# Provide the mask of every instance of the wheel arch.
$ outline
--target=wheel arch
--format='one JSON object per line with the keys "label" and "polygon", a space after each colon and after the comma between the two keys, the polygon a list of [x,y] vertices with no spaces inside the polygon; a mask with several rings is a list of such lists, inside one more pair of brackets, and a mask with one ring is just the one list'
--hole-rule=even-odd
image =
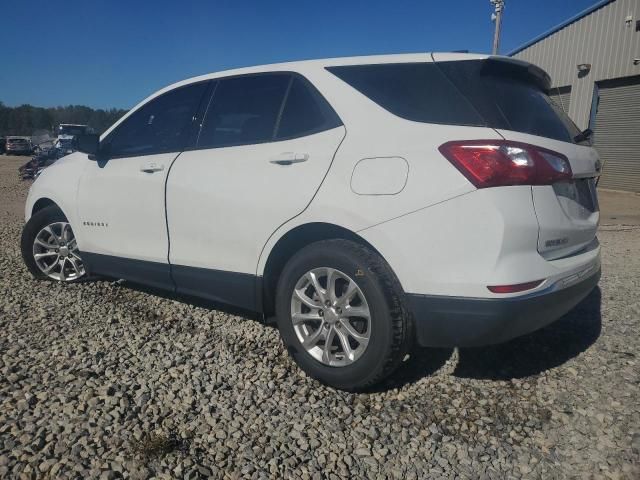
{"label": "wheel arch", "polygon": [[366,247],[381,255],[376,248],[356,233],[348,229],[334,224],[321,222],[314,222],[300,225],[290,230],[280,237],[271,250],[268,255],[262,275],[261,290],[261,300],[264,316],[269,317],[275,314],[275,296],[278,280],[282,271],[288,260],[300,250],[310,244],[319,241],[334,239],[350,240]]}
{"label": "wheel arch", "polygon": [[39,211],[47,207],[52,206],[56,207],[62,211],[62,209],[56,202],[51,199],[47,197],[42,197],[37,200],[33,205],[31,212],[32,216]]}

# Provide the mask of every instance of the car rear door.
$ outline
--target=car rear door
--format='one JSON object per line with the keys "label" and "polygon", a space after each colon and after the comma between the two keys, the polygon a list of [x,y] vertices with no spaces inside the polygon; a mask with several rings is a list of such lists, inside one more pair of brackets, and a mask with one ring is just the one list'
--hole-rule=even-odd
{"label": "car rear door", "polygon": [[174,163],[167,182],[167,214],[170,242],[170,259],[172,275],[179,292],[194,294],[247,309],[256,309],[256,269],[261,250],[272,233],[281,225],[304,210],[319,187],[345,134],[345,130],[335,112],[307,80],[296,74],[281,72],[225,78],[216,81],[199,136],[190,151],[185,151]]}
{"label": "car rear door", "polygon": [[101,148],[108,153],[107,158],[97,161],[89,161],[80,181],[77,200],[80,225],[74,225],[83,259],[92,272],[141,282],[163,288],[173,288],[168,267],[168,241],[165,211],[165,183],[169,169],[190,136],[195,113],[208,87],[208,82],[201,82],[174,89],[154,98],[131,114],[101,142]]}
{"label": "car rear door", "polygon": [[599,162],[597,152],[591,147],[573,144],[542,137],[504,130],[498,130],[506,139],[523,142],[544,147],[564,155],[571,165],[573,180],[566,182],[561,182],[550,185],[535,185],[531,187],[533,202],[539,227],[538,244],[538,252],[547,259],[551,260],[567,256],[582,250],[590,245],[595,239],[599,222],[599,208],[596,191],[596,179],[599,174],[598,167]]}

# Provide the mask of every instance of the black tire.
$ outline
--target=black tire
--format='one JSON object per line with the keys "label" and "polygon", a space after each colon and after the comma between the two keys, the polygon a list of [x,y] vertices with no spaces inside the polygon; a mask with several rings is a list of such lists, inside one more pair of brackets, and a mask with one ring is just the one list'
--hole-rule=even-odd
{"label": "black tire", "polygon": [[[57,206],[51,205],[40,210],[34,214],[32,216],[23,228],[20,245],[22,255],[24,262],[32,276],[37,279],[54,281],[41,271],[36,264],[33,254],[33,245],[36,236],[40,230],[46,226],[56,222],[68,222],[68,220],[61,210]],[[68,281],[67,283],[79,282],[87,279],[86,274],[78,279]]]}
{"label": "black tire", "polygon": [[[377,253],[355,242],[341,239],[315,242],[297,252],[287,263],[279,279],[276,294],[276,311],[279,330],[284,344],[293,359],[307,374],[323,383],[342,390],[351,391],[365,390],[380,382],[395,370],[412,347],[414,339],[413,321],[404,304],[404,295],[398,280],[388,265]],[[366,298],[371,314],[371,335],[368,346],[360,358],[349,365],[338,367],[328,366],[315,359],[303,348],[295,332],[291,318],[291,300],[296,283],[307,271],[323,267],[329,267],[342,271],[354,279]]]}

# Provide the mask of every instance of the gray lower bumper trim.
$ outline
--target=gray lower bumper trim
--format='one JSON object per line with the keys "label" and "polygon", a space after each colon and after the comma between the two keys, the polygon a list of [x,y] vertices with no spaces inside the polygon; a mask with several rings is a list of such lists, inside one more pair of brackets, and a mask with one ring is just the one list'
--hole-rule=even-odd
{"label": "gray lower bumper trim", "polygon": [[584,299],[598,283],[600,276],[600,269],[594,275],[564,289],[502,299],[492,299],[406,294],[407,301],[415,320],[418,344],[427,347],[472,347],[500,343],[537,330],[551,323],[561,317]]}

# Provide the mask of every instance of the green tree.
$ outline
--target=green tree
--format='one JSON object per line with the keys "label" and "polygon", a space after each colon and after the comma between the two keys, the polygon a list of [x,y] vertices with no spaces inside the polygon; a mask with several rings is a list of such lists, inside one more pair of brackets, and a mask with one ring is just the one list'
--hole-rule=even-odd
{"label": "green tree", "polygon": [[29,136],[36,131],[46,130],[52,132],[59,123],[86,124],[93,128],[98,133],[102,133],[126,113],[126,110],[118,109],[102,110],[80,105],[73,105],[48,108],[37,107],[30,105],[23,105],[16,107],[9,107],[0,102],[0,136],[14,135]]}

